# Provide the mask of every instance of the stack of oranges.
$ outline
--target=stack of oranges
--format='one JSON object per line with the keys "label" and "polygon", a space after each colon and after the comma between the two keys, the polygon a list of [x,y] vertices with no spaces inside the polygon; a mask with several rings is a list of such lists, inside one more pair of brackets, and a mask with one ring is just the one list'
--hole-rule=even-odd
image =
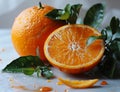
{"label": "stack of oranges", "polygon": [[104,51],[104,44],[103,40],[97,40],[93,42],[90,46],[86,46],[86,42],[89,36],[97,36],[101,35],[98,31],[93,28],[90,27],[85,25],[75,24],[66,24],[66,23],[62,21],[54,20],[47,18],[45,15],[49,12],[54,9],[54,8],[48,5],[44,5],[41,8],[37,6],[31,7],[21,12],[15,20],[13,25],[11,34],[12,40],[14,47],[19,54],[21,56],[32,55],[36,55],[36,48],[38,48],[39,46],[40,57],[42,61],[48,60],[52,65],[56,67],[62,71],[69,73],[79,73],[87,71],[94,67],[100,60],[103,55]]}

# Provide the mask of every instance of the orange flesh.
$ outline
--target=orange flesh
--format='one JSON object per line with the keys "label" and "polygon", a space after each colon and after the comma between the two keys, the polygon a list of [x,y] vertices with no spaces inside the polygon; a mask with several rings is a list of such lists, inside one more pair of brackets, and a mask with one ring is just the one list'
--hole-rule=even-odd
{"label": "orange flesh", "polygon": [[[54,59],[58,62],[60,63],[75,66],[73,65],[83,64],[87,63],[93,60],[95,56],[96,58],[98,54],[99,54],[101,49],[103,48],[103,44],[100,45],[99,42],[100,44],[102,40],[98,40],[94,42],[94,43],[87,47],[86,44],[86,40],[87,40],[89,36],[97,35],[101,35],[99,34],[94,32],[89,29],[90,28],[84,27],[86,28],[80,27],[76,27],[76,26],[71,28],[70,27],[63,30],[55,33],[50,40],[48,44],[48,50],[50,57]],[[65,31],[66,30],[68,31]]]}

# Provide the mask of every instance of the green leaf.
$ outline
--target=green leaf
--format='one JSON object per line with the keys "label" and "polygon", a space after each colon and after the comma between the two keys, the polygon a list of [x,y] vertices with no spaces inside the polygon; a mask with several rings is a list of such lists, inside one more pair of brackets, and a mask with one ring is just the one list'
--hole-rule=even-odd
{"label": "green leaf", "polygon": [[46,16],[49,18],[53,19],[54,20],[62,20],[66,21],[66,22],[71,24],[75,24],[79,14],[80,9],[82,5],[81,4],[77,4],[73,5],[67,4],[64,9],[54,9],[45,15]]}
{"label": "green leaf", "polygon": [[98,37],[96,36],[90,36],[87,41],[86,43],[87,45],[88,46],[93,43],[97,38],[98,40]]}
{"label": "green leaf", "polygon": [[72,24],[76,24],[77,22],[77,21],[81,7],[82,7],[82,4],[75,4],[77,5],[72,5],[71,8],[71,12],[70,16],[68,20],[68,23]]}
{"label": "green leaf", "polygon": [[70,15],[71,11],[71,5],[69,4],[67,4],[64,9],[65,13],[68,12]]}
{"label": "green leaf", "polygon": [[18,73],[23,73],[27,75],[31,75],[35,72],[37,72],[37,74],[41,75],[46,78],[50,78],[53,77],[53,74],[49,67],[44,64],[40,59],[38,56],[22,56],[24,57],[20,57],[14,60],[9,64],[2,70],[3,72]]}
{"label": "green leaf", "polygon": [[103,4],[99,3],[94,5],[87,11],[87,12],[84,19],[84,24],[91,26],[95,28],[96,28],[100,25],[98,24],[101,24],[102,21],[104,16],[104,8]]}
{"label": "green leaf", "polygon": [[114,33],[113,38],[113,39],[120,38],[120,27],[118,27],[116,32]]}
{"label": "green leaf", "polygon": [[61,9],[53,9],[53,10],[46,14],[45,16],[47,16],[47,17],[52,19],[55,20],[62,20],[61,17],[61,15],[63,15],[65,11]]}
{"label": "green leaf", "polygon": [[35,69],[33,68],[23,68],[23,73],[27,75],[32,75],[35,71]]}
{"label": "green leaf", "polygon": [[94,42],[95,40],[99,39],[103,39],[104,38],[103,34],[102,36],[90,36],[87,40],[86,42],[87,46],[88,46]]}
{"label": "green leaf", "polygon": [[40,68],[41,70],[43,78],[44,77],[49,78],[53,77],[53,72],[47,67],[42,67]]}
{"label": "green leaf", "polygon": [[52,71],[51,71],[49,67],[45,66],[41,66],[37,67],[37,71],[36,69],[37,73],[37,76],[40,77],[40,75],[48,79],[53,77],[54,76]]}
{"label": "green leaf", "polygon": [[63,15],[62,14],[59,18],[58,16],[57,19],[62,20],[67,20],[68,19],[70,15],[69,12],[64,12]]}
{"label": "green leaf", "polygon": [[80,11],[80,10],[82,6],[82,4],[74,4],[76,5],[72,5],[71,8],[72,8],[72,12],[77,14],[78,16]]}
{"label": "green leaf", "polygon": [[119,27],[120,21],[119,19],[114,16],[115,17],[112,17],[110,24],[111,30],[112,28],[112,32],[114,35],[117,31]]}
{"label": "green leaf", "polygon": [[119,51],[120,53],[120,38],[117,38],[113,40],[109,46],[110,51],[113,53],[117,51]]}
{"label": "green leaf", "polygon": [[39,65],[44,65],[42,62],[42,60],[41,62],[38,56],[22,56],[24,57],[19,57],[19,58],[14,60],[3,69],[4,72],[23,72],[23,68],[29,68],[33,67],[34,68],[38,66]]}
{"label": "green leaf", "polygon": [[109,26],[107,27],[101,31],[101,34],[104,35],[104,39],[106,44],[107,44],[111,41],[113,36],[111,28]]}
{"label": "green leaf", "polygon": [[105,47],[105,51],[104,56],[101,62],[100,63],[99,70],[101,70],[102,74],[109,78],[120,78],[120,71],[119,73],[120,67],[120,56],[119,58],[120,52],[120,30],[119,23],[119,19],[118,19],[114,17],[111,19],[110,25],[104,29],[103,29],[101,33],[103,34],[101,35],[105,35],[105,39],[104,40],[106,44]]}
{"label": "green leaf", "polygon": [[[104,56],[104,58],[101,62],[101,67],[100,65],[99,70],[101,70],[102,74],[106,76],[108,78],[120,78],[120,70],[119,72],[120,68],[120,57],[119,59],[120,52],[117,51],[113,53],[108,53],[108,54]],[[108,72],[108,70],[109,70],[109,71]]]}

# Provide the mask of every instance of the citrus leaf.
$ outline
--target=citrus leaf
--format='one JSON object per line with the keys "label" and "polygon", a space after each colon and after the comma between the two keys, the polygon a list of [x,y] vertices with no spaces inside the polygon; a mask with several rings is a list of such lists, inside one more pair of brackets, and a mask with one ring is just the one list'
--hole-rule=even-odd
{"label": "citrus leaf", "polygon": [[47,16],[47,17],[52,19],[55,20],[60,20],[60,18],[64,13],[65,11],[61,9],[53,9],[53,10],[46,14],[45,16]]}
{"label": "citrus leaf", "polygon": [[70,15],[71,11],[71,5],[69,4],[67,4],[63,10],[66,12],[68,12]]}
{"label": "citrus leaf", "polygon": [[102,21],[104,16],[104,8],[103,4],[99,3],[94,5],[87,11],[87,12],[84,19],[84,24],[91,26],[95,28],[97,28]]}
{"label": "citrus leaf", "polygon": [[75,4],[77,5],[72,5],[71,8],[71,13],[69,18],[68,21],[70,24],[76,24],[77,22],[77,20],[79,17],[78,18],[80,10],[82,6],[82,4]]}
{"label": "citrus leaf", "polygon": [[100,63],[99,62],[99,66],[97,66],[98,68],[98,73],[101,72],[101,74],[102,74],[108,78],[120,78],[120,70],[119,72],[120,68],[120,55],[119,57],[120,53],[120,32],[119,19],[115,17],[112,17],[111,21],[109,26],[102,30],[101,33],[103,35],[105,35],[105,40],[104,38],[105,44],[105,52],[103,57]]}
{"label": "citrus leaf", "polygon": [[113,38],[113,39],[120,38],[120,27],[118,27],[116,32],[114,33]]}
{"label": "citrus leaf", "polygon": [[77,4],[73,5],[67,4],[64,9],[54,9],[45,15],[46,16],[49,18],[53,19],[54,20],[62,20],[63,22],[63,20],[67,22],[67,23],[74,24],[75,24],[79,14],[79,12],[81,8],[82,4]]}
{"label": "citrus leaf", "polygon": [[91,36],[87,39],[86,43],[87,45],[88,46],[94,42],[95,40],[99,39],[103,39],[105,37],[103,36]]}
{"label": "citrus leaf", "polygon": [[[119,72],[120,68],[119,65],[120,67],[120,57],[119,59],[120,52],[118,51],[114,51],[116,52],[105,55],[103,60],[101,62],[102,64],[101,65],[100,67],[99,67],[103,75],[104,75],[108,78],[120,78],[120,70]],[[104,62],[103,64],[102,62]],[[108,72],[108,70],[109,70],[109,71]]]}
{"label": "citrus leaf", "polygon": [[114,52],[119,51],[120,53],[120,38],[115,38],[117,39],[114,39],[111,43],[109,47],[110,51],[114,53]]}
{"label": "citrus leaf", "polygon": [[111,30],[112,28],[112,32],[114,35],[117,31],[119,27],[120,21],[119,19],[114,16],[115,17],[112,17],[110,24]]}
{"label": "citrus leaf", "polygon": [[45,66],[38,66],[36,71],[37,73],[38,78],[39,77],[42,76],[48,79],[53,77],[54,75],[52,71],[51,71],[49,67]]}
{"label": "citrus leaf", "polygon": [[34,73],[35,69],[33,68],[23,68],[23,73],[27,75],[32,75]]}
{"label": "citrus leaf", "polygon": [[47,67],[41,67],[40,70],[41,68],[41,73],[43,77],[45,77],[49,79],[49,78],[53,77],[53,72]]}
{"label": "citrus leaf", "polygon": [[101,31],[102,36],[103,34],[105,38],[104,39],[106,44],[107,44],[111,41],[113,36],[111,28],[109,26],[105,28]]}
{"label": "citrus leaf", "polygon": [[39,71],[39,75],[45,75],[43,77],[47,78],[51,78],[53,75],[53,74],[49,67],[44,64],[40,59],[38,56],[22,56],[24,57],[20,57],[14,60],[9,64],[2,70],[3,72],[18,73],[23,73],[27,75],[31,75],[35,72],[37,72],[37,75]]}
{"label": "citrus leaf", "polygon": [[24,57],[19,57],[19,58],[14,60],[3,69],[4,72],[23,72],[23,68],[29,68],[33,67],[34,68],[38,66],[39,65],[45,65],[41,62],[43,61],[40,61],[39,57],[35,56],[22,56]]}
{"label": "citrus leaf", "polygon": [[76,4],[71,6],[73,13],[77,13],[75,14],[79,15],[80,10],[82,6],[82,4]]}

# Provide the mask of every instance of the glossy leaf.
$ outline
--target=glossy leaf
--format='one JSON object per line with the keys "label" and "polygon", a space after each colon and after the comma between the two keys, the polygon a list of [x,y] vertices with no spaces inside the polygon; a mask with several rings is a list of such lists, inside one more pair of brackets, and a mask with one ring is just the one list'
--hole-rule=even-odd
{"label": "glossy leaf", "polygon": [[95,40],[99,39],[103,39],[105,37],[103,36],[90,36],[87,41],[86,43],[87,45],[88,46],[94,42]]}
{"label": "glossy leaf", "polygon": [[110,24],[110,26],[112,30],[112,32],[113,34],[117,32],[119,27],[120,22],[118,18],[114,17],[112,17]]}
{"label": "glossy leaf", "polygon": [[3,69],[3,71],[10,72],[23,72],[23,68],[29,68],[33,67],[34,68],[38,66],[39,65],[45,65],[41,62],[40,61],[39,57],[35,56],[24,56],[22,57],[17,58],[19,59],[14,60]]}
{"label": "glossy leaf", "polygon": [[96,28],[100,25],[98,24],[101,24],[102,21],[104,16],[104,8],[103,4],[99,3],[94,5],[89,9],[88,10],[85,16],[84,20],[84,24],[91,26],[95,28]]}
{"label": "glossy leaf", "polygon": [[53,19],[54,20],[62,20],[66,21],[66,22],[71,24],[75,24],[79,14],[80,9],[82,5],[81,4],[77,4],[73,5],[67,4],[64,9],[54,9],[45,15],[46,16],[49,18]]}
{"label": "glossy leaf", "polygon": [[[102,34],[104,33],[106,34],[106,38],[105,40],[106,44],[104,57],[101,62],[101,67],[100,67],[102,71],[103,74],[109,78],[120,78],[120,71],[119,73],[120,65],[120,55],[119,57],[120,53],[120,30],[119,19],[114,17],[111,19],[110,25],[111,26],[109,26],[102,30]],[[102,63],[103,62],[105,63]]]}
{"label": "glossy leaf", "polygon": [[114,39],[111,43],[109,47],[112,53],[113,52],[119,51],[120,53],[120,38],[115,38],[117,39]]}
{"label": "glossy leaf", "polygon": [[19,59],[14,60],[9,64],[1,71],[5,72],[18,73],[23,73],[27,75],[31,75],[36,72],[37,72],[37,75],[39,72],[39,75],[45,75],[42,77],[49,78],[53,77],[53,74],[49,67],[44,64],[40,59],[38,56],[24,56],[22,57],[17,58]]}
{"label": "glossy leaf", "polygon": [[48,79],[53,77],[54,76],[53,73],[48,67],[44,66],[45,67],[40,67],[41,73],[42,76],[47,78]]}
{"label": "glossy leaf", "polygon": [[76,24],[77,22],[77,21],[81,7],[82,7],[82,4],[78,4],[71,6],[71,13],[69,18],[68,21],[70,24]]}
{"label": "glossy leaf", "polygon": [[33,68],[23,68],[23,73],[27,75],[32,75],[35,71],[35,69]]}
{"label": "glossy leaf", "polygon": [[105,38],[104,39],[107,45],[110,41],[111,41],[113,36],[112,31],[110,27],[107,27],[101,31],[102,35],[104,35]]}
{"label": "glossy leaf", "polygon": [[114,33],[113,38],[114,40],[116,38],[120,38],[120,27],[118,27],[116,32]]}

